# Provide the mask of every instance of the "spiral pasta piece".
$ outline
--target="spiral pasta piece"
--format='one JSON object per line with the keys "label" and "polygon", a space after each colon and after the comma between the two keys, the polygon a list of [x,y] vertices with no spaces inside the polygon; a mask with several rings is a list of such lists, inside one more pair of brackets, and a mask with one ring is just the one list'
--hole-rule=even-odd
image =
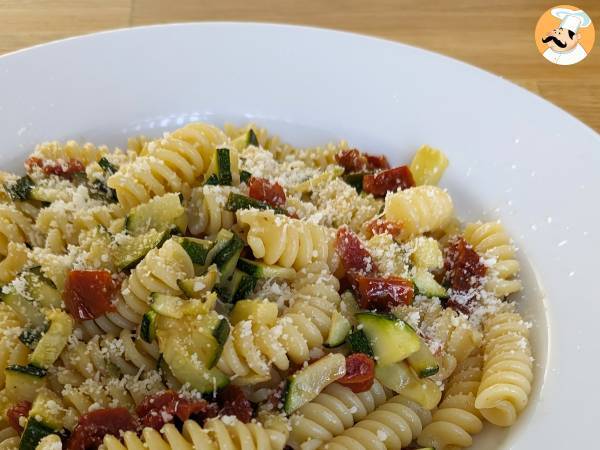
{"label": "spiral pasta piece", "polygon": [[225,206],[230,192],[240,192],[236,187],[204,185],[193,189],[187,206],[188,222],[188,228],[191,233],[195,235],[199,235],[204,234],[210,236],[214,236],[223,228],[230,229],[235,223],[236,218],[235,213],[225,210]]}
{"label": "spiral pasta piece", "polygon": [[220,419],[216,418],[207,420],[203,428],[194,420],[189,420],[184,423],[181,433],[173,424],[166,424],[159,432],[150,428],[145,428],[140,439],[134,432],[126,432],[123,436],[123,443],[115,436],[107,435],[104,439],[104,449],[109,450],[140,450],[144,449],[153,450],[191,450],[195,449],[210,450],[282,450],[285,444],[286,437],[281,431],[265,427],[259,422],[253,422],[245,424],[232,416],[226,416]]}
{"label": "spiral pasta piece", "polygon": [[0,262],[0,284],[6,284],[13,280],[17,275],[24,268],[28,261],[29,257],[29,253],[24,245],[11,242],[8,244],[6,257]]}
{"label": "spiral pasta piece", "polygon": [[125,212],[119,204],[101,204],[97,201],[90,199],[87,190],[81,185],[77,191],[81,194],[69,202],[58,201],[54,202],[48,207],[41,209],[37,217],[35,225],[36,229],[46,237],[46,247],[57,254],[65,251],[68,245],[77,245],[82,234],[100,227],[115,233],[122,231],[125,221]]}
{"label": "spiral pasta piece", "polygon": [[338,383],[334,383],[326,387],[314,400],[298,409],[290,419],[291,428],[290,443],[297,447],[301,446],[305,447],[314,448],[340,434],[364,418],[387,400],[386,391],[376,379],[373,385],[367,392],[355,393],[349,388]]}
{"label": "spiral pasta piece", "polygon": [[197,123],[187,125],[162,138],[149,142],[144,145],[140,156],[131,162],[120,167],[118,171],[108,179],[107,184],[116,191],[119,203],[127,210],[142,203],[149,201],[153,196],[162,195],[169,192],[181,192],[186,196],[189,192],[189,188],[200,181],[199,177],[207,171],[210,160],[217,146],[225,143],[227,138],[221,131],[216,128],[206,124]]}
{"label": "spiral pasta piece", "polygon": [[268,264],[277,264],[287,267],[293,267],[298,270],[315,261],[322,261],[327,262],[333,271],[335,252],[332,247],[334,240],[333,230],[321,226],[280,215],[276,215],[273,211],[245,210],[240,210],[236,213],[238,222],[247,230],[247,242],[256,258],[261,259]]}
{"label": "spiral pasta piece", "polygon": [[520,270],[520,265],[518,261],[515,257],[516,250],[504,228],[500,222],[473,223],[467,224],[464,231],[464,238],[477,252],[485,258],[492,261],[488,268],[487,280],[485,284],[485,289],[500,297],[504,297],[521,290],[522,286],[521,281],[517,278]]}
{"label": "spiral pasta piece", "polygon": [[321,449],[326,450],[353,450],[374,449],[378,450],[393,449],[398,449],[406,447],[420,434],[422,430],[431,420],[431,413],[414,402],[400,395],[396,395],[369,414],[362,420],[325,444]]}
{"label": "spiral pasta piece", "polygon": [[483,375],[476,398],[475,405],[486,419],[496,425],[506,427],[512,425],[516,420],[518,415],[527,405],[533,377],[532,366],[533,362],[529,338],[529,327],[517,312],[505,312],[489,316],[484,322],[485,341]]}
{"label": "spiral pasta piece", "polygon": [[9,306],[4,303],[0,303],[0,389],[4,388],[6,379],[6,375],[5,370],[7,366],[15,364],[28,364],[28,348],[22,344],[18,338],[23,324],[15,312]]}
{"label": "spiral pasta piece", "polygon": [[442,229],[451,219],[453,214],[453,203],[448,193],[437,186],[424,185],[411,188],[390,194],[386,197],[384,213],[387,220],[402,223],[402,229],[398,238],[407,239],[417,235]]}
{"label": "spiral pasta piece", "polygon": [[128,279],[123,282],[120,294],[113,303],[117,311],[108,313],[94,320],[83,322],[82,326],[87,335],[91,336],[105,332],[114,336],[119,334],[122,329],[134,330],[139,324],[143,316],[149,309],[150,294],[154,292],[176,296],[182,293],[177,282],[179,280],[194,277],[194,267],[192,261],[186,251],[175,240],[169,239],[162,247],[150,250],[144,258],[131,273]]}
{"label": "spiral pasta piece", "polygon": [[31,156],[45,160],[64,161],[68,161],[74,159],[79,161],[86,166],[91,163],[96,162],[109,153],[109,149],[105,146],[96,146],[90,143],[81,144],[73,140],[70,140],[63,144],[57,141],[47,142],[38,145]]}
{"label": "spiral pasta piece", "polygon": [[432,416],[432,422],[424,428],[418,439],[419,445],[431,447],[441,450],[454,450],[472,446],[472,435],[481,432],[483,425],[479,411],[475,407],[475,397],[481,378],[482,372],[481,368],[483,359],[479,354],[468,358],[460,365],[456,372],[447,383],[444,398]]}
{"label": "spiral pasta piece", "polygon": [[52,376],[49,384],[56,392],[61,394],[67,409],[73,418],[86,413],[96,405],[104,407],[122,407],[133,408],[148,395],[166,389],[156,368],[160,354],[156,344],[149,344],[135,338],[130,332],[123,330],[118,338],[107,336],[96,336],[86,343],[78,340],[72,340],[60,356],[61,365]]}
{"label": "spiral pasta piece", "polygon": [[8,252],[9,242],[34,245],[39,245],[41,240],[40,236],[38,235],[30,218],[16,208],[14,204],[6,203],[0,203],[0,256],[5,257]]}
{"label": "spiral pasta piece", "polygon": [[338,291],[340,282],[330,273],[326,263],[312,263],[300,272],[293,284],[291,305],[285,310],[274,326],[270,327],[253,320],[241,321],[233,327],[229,338],[225,344],[221,358],[217,365],[222,371],[232,377],[235,384],[254,384],[269,380],[271,376],[271,364],[280,370],[288,370],[290,360],[298,364],[310,360],[310,350],[321,347],[329,331],[333,311],[337,309],[341,300]]}

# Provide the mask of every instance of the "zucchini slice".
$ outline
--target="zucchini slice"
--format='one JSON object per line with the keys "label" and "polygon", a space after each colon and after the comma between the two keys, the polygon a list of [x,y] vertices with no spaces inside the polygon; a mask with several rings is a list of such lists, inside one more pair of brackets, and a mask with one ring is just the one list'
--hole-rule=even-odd
{"label": "zucchini slice", "polygon": [[157,323],[158,317],[158,313],[153,310],[149,310],[143,315],[142,320],[140,326],[140,335],[142,339],[146,342],[151,343],[155,340],[156,336]]}
{"label": "zucchini slice", "polygon": [[243,150],[251,145],[258,147],[259,143],[258,139],[253,129],[249,129],[247,132],[239,136],[231,142],[232,146],[238,150]]}
{"label": "zucchini slice", "polygon": [[252,320],[254,323],[270,327],[275,325],[278,315],[278,308],[276,303],[273,303],[265,299],[261,300],[255,299],[257,300],[241,300],[235,303],[233,310],[231,311],[230,318],[232,325],[235,325],[240,322],[246,320]]}
{"label": "zucchini slice", "polygon": [[235,303],[240,300],[247,298],[255,290],[257,279],[239,270],[235,269],[233,274],[229,280],[219,283],[216,290],[221,300],[226,303]]}
{"label": "zucchini slice", "polygon": [[361,312],[355,316],[366,336],[373,351],[376,361],[383,366],[388,365],[403,360],[418,350],[420,346],[420,339],[412,328],[405,322],[390,315],[381,314],[369,312]]}
{"label": "zucchini slice", "polygon": [[148,252],[154,248],[159,247],[167,240],[170,234],[168,231],[160,231],[152,229],[140,235],[134,236],[128,236],[114,245],[112,254],[118,271],[130,269],[134,267],[145,257]]}
{"label": "zucchini slice", "polygon": [[417,268],[412,280],[415,286],[417,293],[428,297],[447,298],[448,296],[447,290],[437,282],[432,274],[428,270]]}
{"label": "zucchini slice", "polygon": [[[185,215],[185,211],[181,203],[181,200],[178,193],[169,193],[162,196],[153,198],[147,203],[135,207],[128,215],[126,221],[126,228],[129,233],[133,235],[138,235],[143,234],[152,229],[160,231],[169,230],[177,225],[177,221],[181,216]],[[183,228],[180,232],[186,232]]]}
{"label": "zucchini slice", "polygon": [[425,408],[430,410],[436,407],[441,399],[441,390],[435,382],[429,379],[419,379],[414,372],[403,360],[386,366],[379,364],[376,365],[375,372],[376,378],[386,387],[397,393],[400,393],[411,400],[415,401]]}
{"label": "zucchini slice", "polygon": [[5,188],[7,192],[13,201],[26,200],[30,199],[31,190],[36,185],[31,178],[27,174],[17,180],[13,183],[6,184]]}
{"label": "zucchini slice", "polygon": [[[376,367],[376,376],[383,385],[393,390],[418,403],[425,408],[430,410],[434,408],[438,405],[441,398],[441,390],[435,382],[429,379],[419,379],[405,362],[399,362],[384,368],[380,368]],[[400,384],[398,380],[403,380],[405,384]]]}
{"label": "zucchini slice", "polygon": [[184,280],[178,280],[177,283],[184,295],[189,298],[202,298],[208,292],[210,292],[219,281],[220,275],[216,265],[212,264],[204,275]]}
{"label": "zucchini slice", "polygon": [[24,278],[26,282],[26,289],[31,298],[39,303],[42,307],[53,308],[60,308],[63,306],[63,302],[61,294],[56,288],[55,284],[50,280],[34,269],[29,272],[24,274]]}
{"label": "zucchini slice", "polygon": [[183,316],[193,314],[205,314],[209,312],[214,305],[210,302],[205,302],[199,299],[183,299],[179,297],[154,292],[150,294],[150,306],[153,311],[162,316],[174,319],[181,319]]}
{"label": "zucchini slice", "polygon": [[5,391],[8,397],[14,401],[26,400],[30,402],[33,402],[39,390],[45,385],[47,370],[31,365],[24,366],[20,365],[9,365],[5,370]]}
{"label": "zucchini slice", "polygon": [[182,247],[187,253],[194,264],[204,265],[206,263],[207,257],[211,249],[214,247],[215,243],[209,240],[187,237],[173,237]]}
{"label": "zucchini slice", "polygon": [[322,358],[298,371],[288,379],[287,386],[283,398],[285,413],[289,415],[305,404],[316,398],[323,389],[333,382],[345,375],[346,369],[345,357],[341,354],[337,353],[333,353],[327,355]]}
{"label": "zucchini slice", "polygon": [[247,183],[250,179],[252,176],[252,174],[248,171],[245,170],[241,170],[240,173],[240,182],[245,183]]}
{"label": "zucchini slice", "polygon": [[[64,409],[60,407],[62,404],[62,400],[57,394],[46,388],[41,388],[38,393],[34,401],[31,409],[29,413],[29,418],[36,418],[44,425],[53,430],[59,430],[63,427]],[[52,404],[52,408],[48,407]],[[55,404],[58,407],[54,407]]]}
{"label": "zucchini slice", "polygon": [[366,335],[362,329],[357,329],[348,335],[347,340],[351,350],[351,353],[363,353],[372,357],[374,356],[373,350]]}
{"label": "zucchini slice", "polygon": [[241,238],[234,233],[231,233],[231,237],[222,248],[215,256],[213,261],[217,266],[220,272],[221,282],[228,280],[231,276],[236,268],[242,250],[244,246],[244,243]]}
{"label": "zucchini slice", "polygon": [[246,273],[258,279],[275,278],[287,280],[291,280],[295,278],[297,272],[292,268],[287,268],[275,265],[271,265],[241,257],[238,262],[237,268]]}
{"label": "zucchini slice", "polygon": [[209,368],[210,365],[214,365],[218,360],[222,346],[214,336],[199,332],[187,334],[173,332],[162,334],[160,329],[158,333],[160,347],[163,351],[163,358],[175,378],[182,383],[189,383],[190,387],[204,393],[213,392],[229,383],[228,377],[215,367]]}
{"label": "zucchini slice", "polygon": [[118,171],[118,167],[110,162],[106,157],[103,157],[98,160],[98,164],[103,170],[105,174],[109,176],[112,175]]}
{"label": "zucchini slice", "polygon": [[325,342],[325,346],[330,347],[336,347],[343,344],[351,330],[351,325],[349,321],[342,315],[338,311],[334,310],[332,314],[330,327],[327,338]]}
{"label": "zucchini slice", "polygon": [[50,321],[50,325],[47,331],[43,335],[39,341],[30,357],[30,363],[37,367],[48,369],[58,358],[65,347],[69,337],[73,330],[74,322],[71,316],[60,310],[53,310],[48,313],[48,317]]}
{"label": "zucchini slice", "polygon": [[363,189],[363,177],[368,173],[350,173],[342,176],[342,178],[346,183],[355,188],[358,193],[361,193]]}
{"label": "zucchini slice", "polygon": [[205,176],[205,184],[213,184],[231,186],[233,182],[231,152],[229,148],[216,148],[208,170]]}
{"label": "zucchini slice", "polygon": [[288,214],[286,210],[282,208],[278,207],[273,207],[265,202],[240,194],[235,193],[231,192],[228,197],[227,201],[225,205],[225,209],[229,211],[234,212],[245,209],[273,210],[275,213],[287,215]]}
{"label": "zucchini slice", "polygon": [[[7,304],[19,317],[27,326],[28,329],[43,330],[47,329],[47,320],[45,315],[38,306],[38,305],[33,299],[27,298],[16,291],[14,285],[9,285],[7,292],[2,291],[1,297],[3,302]],[[30,295],[26,294],[28,297],[32,297]]]}
{"label": "zucchini slice", "polygon": [[437,362],[426,343],[422,339],[419,350],[408,357],[407,361],[420,378],[426,378],[435,375],[439,370],[439,366]]}
{"label": "zucchini slice", "polygon": [[37,420],[33,417],[29,417],[26,427],[21,436],[21,440],[19,446],[19,450],[35,450],[41,440],[47,436],[55,433],[55,431],[43,423]]}

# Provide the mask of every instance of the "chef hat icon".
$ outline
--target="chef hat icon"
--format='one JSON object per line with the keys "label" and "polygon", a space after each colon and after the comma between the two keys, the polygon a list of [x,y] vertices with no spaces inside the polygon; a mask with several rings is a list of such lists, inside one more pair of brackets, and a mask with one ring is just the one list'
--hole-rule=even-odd
{"label": "chef hat icon", "polygon": [[561,20],[560,28],[570,30],[575,33],[581,28],[587,28],[591,23],[591,19],[584,11],[580,10],[573,10],[566,8],[554,8],[551,10],[551,14]]}

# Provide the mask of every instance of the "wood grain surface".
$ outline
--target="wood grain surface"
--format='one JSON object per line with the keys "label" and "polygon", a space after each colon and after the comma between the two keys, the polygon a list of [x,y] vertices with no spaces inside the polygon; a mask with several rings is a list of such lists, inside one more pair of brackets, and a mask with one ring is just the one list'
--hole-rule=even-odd
{"label": "wood grain surface", "polygon": [[57,0],[0,0],[0,54],[56,39],[114,28],[172,22],[220,20],[279,22],[327,27],[378,36],[432,50],[465,61],[513,81],[565,109],[596,130],[600,131],[600,27],[600,0],[578,0],[575,5],[585,10],[595,22],[597,33],[594,49],[585,60],[574,66],[555,66],[541,57],[534,44],[534,31],[537,20],[545,10],[558,4],[543,0]]}

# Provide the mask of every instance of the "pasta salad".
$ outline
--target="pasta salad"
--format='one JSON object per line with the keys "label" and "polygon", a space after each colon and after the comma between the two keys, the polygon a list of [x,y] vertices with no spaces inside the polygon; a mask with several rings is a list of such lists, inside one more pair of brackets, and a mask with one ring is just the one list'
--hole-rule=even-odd
{"label": "pasta salad", "polygon": [[534,375],[529,329],[510,296],[522,289],[515,247],[500,221],[462,224],[457,218],[450,193],[437,186],[449,163],[442,151],[423,145],[406,165],[391,167],[386,157],[365,153],[343,142],[315,148],[294,148],[254,125],[217,127],[204,123],[190,123],[157,139],[132,138],[124,150],[73,142],[40,144],[25,162],[25,176],[1,172],[0,205],[0,449],[47,450],[281,449],[324,450],[417,448],[443,450],[469,447],[484,425],[511,427],[527,404]]}

